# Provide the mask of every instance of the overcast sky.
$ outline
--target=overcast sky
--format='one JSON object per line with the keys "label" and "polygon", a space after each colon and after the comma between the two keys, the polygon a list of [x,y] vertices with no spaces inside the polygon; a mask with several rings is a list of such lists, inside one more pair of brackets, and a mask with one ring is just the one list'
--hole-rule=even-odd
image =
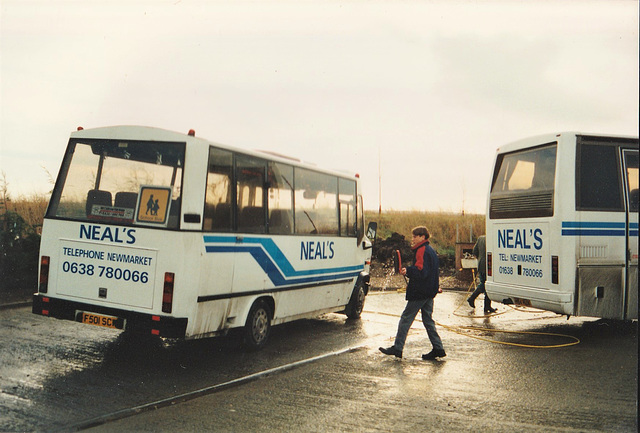
{"label": "overcast sky", "polygon": [[541,133],[568,131],[638,135],[638,4],[637,0],[609,1],[256,1],[128,0],[120,1],[0,0],[0,167],[14,196],[51,190],[48,174],[56,175],[70,132],[76,129],[129,124],[153,126],[185,133],[192,127],[201,138],[249,149],[266,149],[362,175],[366,209],[378,209],[380,176],[383,209],[484,212],[492,161],[497,147],[509,142]]}

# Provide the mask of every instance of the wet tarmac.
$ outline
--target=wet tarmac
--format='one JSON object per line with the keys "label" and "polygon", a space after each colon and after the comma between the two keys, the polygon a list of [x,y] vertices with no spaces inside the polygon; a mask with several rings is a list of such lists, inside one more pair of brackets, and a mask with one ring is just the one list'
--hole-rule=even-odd
{"label": "wet tarmac", "polygon": [[[474,312],[464,304],[465,293],[452,291],[438,295],[434,314],[448,356],[437,361],[423,361],[420,355],[432,349],[420,321],[413,324],[402,360],[380,354],[378,347],[392,344],[399,315],[405,305],[403,294],[392,293],[368,295],[362,319],[355,322],[334,314],[275,327],[269,345],[259,353],[244,353],[232,338],[171,342],[137,340],[115,331],[31,315],[29,308],[0,310],[0,431],[73,431],[92,426],[91,431],[497,431],[637,431],[637,380],[638,364],[637,323],[628,324],[566,317],[535,310],[516,310],[500,305],[498,316],[470,317]],[[215,386],[310,358],[314,360],[220,388]]]}

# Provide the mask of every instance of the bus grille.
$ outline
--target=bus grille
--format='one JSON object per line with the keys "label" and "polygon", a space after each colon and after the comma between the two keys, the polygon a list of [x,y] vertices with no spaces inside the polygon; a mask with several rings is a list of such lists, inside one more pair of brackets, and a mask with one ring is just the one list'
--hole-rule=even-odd
{"label": "bus grille", "polygon": [[538,193],[540,194],[517,195],[495,198],[491,198],[490,207],[490,219],[518,218],[537,217],[553,216],[553,192]]}

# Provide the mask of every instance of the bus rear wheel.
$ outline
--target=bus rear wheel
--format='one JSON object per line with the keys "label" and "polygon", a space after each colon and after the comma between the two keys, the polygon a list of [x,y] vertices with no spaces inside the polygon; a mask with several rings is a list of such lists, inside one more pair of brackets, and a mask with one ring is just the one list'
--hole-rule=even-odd
{"label": "bus rear wheel", "polygon": [[266,301],[262,300],[257,300],[252,306],[249,312],[245,326],[243,342],[244,347],[248,350],[253,351],[261,349],[266,344],[271,328],[271,311]]}

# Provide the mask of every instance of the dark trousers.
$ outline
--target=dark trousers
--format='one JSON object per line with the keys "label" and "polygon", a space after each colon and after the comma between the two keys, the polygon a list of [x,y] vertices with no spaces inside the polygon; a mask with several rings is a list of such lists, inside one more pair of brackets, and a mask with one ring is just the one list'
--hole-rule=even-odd
{"label": "dark trousers", "polygon": [[469,298],[469,301],[473,303],[480,294],[484,294],[484,311],[491,309],[491,300],[487,295],[485,291],[485,286],[486,276],[483,272],[479,272],[479,276],[480,282],[477,287],[474,291]]}
{"label": "dark trousers", "polygon": [[402,353],[408,333],[415,318],[418,312],[421,311],[422,320],[428,336],[434,350],[440,351],[444,351],[443,344],[436,329],[436,324],[432,317],[434,302],[433,297],[428,299],[408,301],[399,321],[394,347]]}

